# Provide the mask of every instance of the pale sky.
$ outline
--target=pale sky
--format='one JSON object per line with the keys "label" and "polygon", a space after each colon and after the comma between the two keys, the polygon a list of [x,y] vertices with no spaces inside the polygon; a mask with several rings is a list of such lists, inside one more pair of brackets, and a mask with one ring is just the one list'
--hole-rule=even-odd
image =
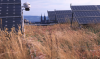
{"label": "pale sky", "polygon": [[30,11],[24,11],[24,15],[28,15],[37,16],[41,16],[41,14],[44,15],[44,13],[47,17],[48,13],[47,15],[47,9],[48,11],[61,10],[70,10],[70,3],[73,5],[100,5],[100,0],[22,0],[22,3],[27,2],[29,2],[31,5]]}

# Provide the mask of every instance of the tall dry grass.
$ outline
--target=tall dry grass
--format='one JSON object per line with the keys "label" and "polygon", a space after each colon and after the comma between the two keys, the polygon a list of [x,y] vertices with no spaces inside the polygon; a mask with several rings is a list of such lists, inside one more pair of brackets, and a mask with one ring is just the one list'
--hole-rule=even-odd
{"label": "tall dry grass", "polygon": [[[90,28],[84,28],[78,29],[72,28],[71,29],[70,24],[55,24],[57,25],[47,26],[39,26],[25,25],[25,38],[23,38],[21,32],[20,34],[20,29],[18,33],[16,32],[12,29],[12,31],[8,33],[7,31],[2,31],[0,30],[0,59],[99,59],[100,57],[100,38],[99,33],[100,35],[99,30],[98,33],[95,33],[90,30],[88,29]],[[100,24],[99,26],[98,24],[98,27],[94,27],[92,28],[96,30],[97,28],[99,29]]]}
{"label": "tall dry grass", "polygon": [[29,58],[29,54],[28,50],[26,46],[26,42],[24,40],[21,35],[20,30],[19,30],[18,34],[14,29],[13,27],[11,32],[9,32],[6,30],[4,31],[0,30],[0,59],[28,59]]}
{"label": "tall dry grass", "polygon": [[26,34],[26,38],[28,42],[31,42],[31,46],[35,47],[30,49],[34,51],[34,50],[36,51],[32,53],[35,53],[35,56],[33,55],[35,57],[38,57],[41,53],[42,57],[45,57],[45,59],[91,59],[91,58],[93,59],[100,58],[99,56],[100,56],[99,48],[100,48],[98,43],[99,37],[98,35],[90,31],[87,31],[89,30],[83,28],[81,29],[70,28],[70,25],[68,24],[56,24],[58,25],[48,26],[34,26],[26,25],[25,30],[26,28],[25,32]]}

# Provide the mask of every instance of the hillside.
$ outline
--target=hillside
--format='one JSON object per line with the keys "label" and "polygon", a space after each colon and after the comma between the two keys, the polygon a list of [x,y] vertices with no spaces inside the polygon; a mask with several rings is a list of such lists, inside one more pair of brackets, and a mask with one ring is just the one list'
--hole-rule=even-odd
{"label": "hillside", "polygon": [[58,25],[48,26],[39,26],[25,25],[25,38],[22,38],[21,35],[22,35],[19,30],[18,34],[13,34],[15,33],[12,29],[12,32],[8,34],[4,34],[8,32],[4,31],[6,32],[0,31],[3,34],[1,35],[0,36],[0,59],[2,58],[3,59],[27,59],[32,58],[37,59],[41,58],[39,59],[99,59],[100,57],[100,34],[99,29],[100,31],[100,25],[92,25],[89,27],[85,27],[80,29],[75,27],[73,28],[70,27],[70,24],[56,24]]}

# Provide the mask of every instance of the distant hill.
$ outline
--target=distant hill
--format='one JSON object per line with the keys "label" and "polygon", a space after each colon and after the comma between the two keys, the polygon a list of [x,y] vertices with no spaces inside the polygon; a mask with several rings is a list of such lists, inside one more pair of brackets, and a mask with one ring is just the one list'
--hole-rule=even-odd
{"label": "distant hill", "polygon": [[[24,16],[24,19],[29,20],[31,22],[40,22],[41,18],[41,16]],[[48,17],[47,18],[48,20]]]}

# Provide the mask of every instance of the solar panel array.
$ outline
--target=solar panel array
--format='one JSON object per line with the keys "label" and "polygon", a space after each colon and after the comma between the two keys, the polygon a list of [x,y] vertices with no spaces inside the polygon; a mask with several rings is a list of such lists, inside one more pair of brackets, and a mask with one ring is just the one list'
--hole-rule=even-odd
{"label": "solar panel array", "polygon": [[72,13],[71,10],[61,10],[63,11],[59,10],[61,11],[55,11],[56,15],[56,19],[58,20],[58,23],[64,23],[69,22],[72,17]]}
{"label": "solar panel array", "polygon": [[72,12],[73,10],[73,14],[74,20],[76,20],[79,24],[83,24],[96,23],[100,23],[100,17],[99,6],[91,5],[87,5],[89,6],[71,6]]}
{"label": "solar panel array", "polygon": [[55,19],[59,22],[57,23],[65,23],[71,20],[72,16],[72,14],[71,10],[58,10],[56,11],[48,11],[48,14],[50,21],[54,21]]}
{"label": "solar panel array", "polygon": [[99,17],[100,16],[100,12],[98,11],[77,11],[79,12],[74,12],[74,17]]}
{"label": "solar panel array", "polygon": [[100,11],[100,5],[97,5],[97,7]]}
{"label": "solar panel array", "polygon": [[2,25],[1,25],[3,29],[5,27],[9,29],[10,31],[10,28],[15,27],[17,29],[18,29],[18,25],[22,25],[21,14],[21,0],[0,0],[0,19],[2,19]]}
{"label": "solar panel array", "polygon": [[0,3],[21,3],[21,0],[0,0]]}
{"label": "solar panel array", "polygon": [[48,16],[50,20],[50,21],[54,21],[55,19],[55,11],[48,11]]}
{"label": "solar panel array", "polygon": [[83,11],[87,10],[91,11],[89,10],[97,10],[97,7],[93,5],[88,5],[86,6],[71,6],[71,9],[74,11],[82,11],[83,9]]}
{"label": "solar panel array", "polygon": [[86,17],[84,18],[77,18],[78,21],[76,21],[80,24],[87,24],[96,23],[100,23],[100,17]]}

